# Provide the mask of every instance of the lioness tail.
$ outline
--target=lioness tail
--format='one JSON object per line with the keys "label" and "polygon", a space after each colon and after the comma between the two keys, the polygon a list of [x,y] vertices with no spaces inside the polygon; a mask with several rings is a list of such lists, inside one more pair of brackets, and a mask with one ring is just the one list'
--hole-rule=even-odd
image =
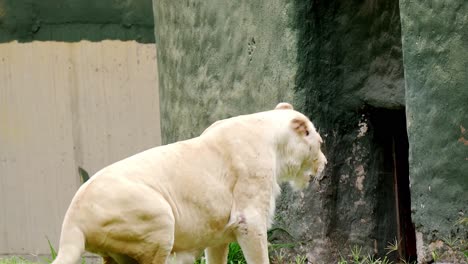
{"label": "lioness tail", "polygon": [[85,238],[83,232],[77,227],[66,228],[66,224],[62,229],[58,254],[56,258],[51,264],[75,264],[79,263],[81,256],[84,252],[85,242]]}

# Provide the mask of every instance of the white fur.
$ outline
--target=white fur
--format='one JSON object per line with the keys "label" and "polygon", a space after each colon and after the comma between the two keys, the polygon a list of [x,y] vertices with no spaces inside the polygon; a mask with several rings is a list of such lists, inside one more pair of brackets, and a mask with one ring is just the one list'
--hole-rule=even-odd
{"label": "white fur", "polygon": [[295,189],[307,187],[311,174],[318,175],[322,172],[326,163],[326,158],[320,150],[321,139],[310,121],[286,103],[281,103],[276,110],[236,117],[216,122],[199,137],[147,150],[109,166],[100,171],[78,190],[67,212],[63,223],[59,254],[54,264],[66,264],[77,263],[85,249],[103,255],[105,263],[131,263],[133,259],[141,264],[175,263],[191,263],[205,248],[209,264],[226,263],[227,245],[233,241],[238,241],[249,264],[268,263],[266,232],[273,219],[276,198],[280,193],[280,182],[290,182]]}

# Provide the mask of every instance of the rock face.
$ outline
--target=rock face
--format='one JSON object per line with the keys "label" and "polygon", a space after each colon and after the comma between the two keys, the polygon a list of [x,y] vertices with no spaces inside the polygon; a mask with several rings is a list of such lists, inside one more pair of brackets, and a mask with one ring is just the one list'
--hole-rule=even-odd
{"label": "rock face", "polygon": [[442,240],[459,240],[468,238],[467,227],[456,223],[459,218],[468,217],[468,131],[468,64],[468,2],[463,0],[455,1],[416,1],[402,0],[400,5],[404,54],[408,127],[410,146],[410,168],[413,217],[418,233],[418,258],[421,263],[431,260],[431,251],[440,250]]}
{"label": "rock face", "polygon": [[[397,167],[404,167],[406,137],[405,133],[403,72],[398,2],[380,1],[368,1],[358,4],[347,1],[296,1],[295,17],[298,40],[298,70],[295,82],[295,103],[316,122],[325,140],[326,154],[330,161],[325,178],[322,183],[307,190],[303,196],[286,191],[279,204],[277,225],[286,229],[300,246],[294,247],[301,253],[306,253],[309,260],[328,263],[336,262],[338,255],[347,255],[350,247],[360,245],[365,253],[382,255],[386,253],[385,247],[398,236],[394,184],[394,144],[402,147],[398,159],[403,161]],[[409,218],[409,211],[404,217]]]}
{"label": "rock face", "polygon": [[[411,33],[405,39],[409,52],[403,65],[399,1],[315,1],[295,0],[255,1],[251,0],[233,1],[224,0],[186,1],[154,0],[154,6],[160,82],[162,129],[163,142],[167,143],[199,135],[207,125],[218,119],[240,114],[271,109],[280,101],[291,101],[297,109],[307,114],[318,128],[325,141],[324,150],[329,160],[325,179],[301,193],[294,193],[285,186],[277,208],[276,223],[270,237],[273,243],[294,242],[293,252],[305,255],[314,263],[334,263],[341,255],[346,256],[353,245],[361,246],[363,254],[385,255],[388,242],[400,241],[398,255],[413,260],[416,254],[414,228],[411,222],[410,194],[408,172],[412,175],[412,194],[417,228],[427,236],[430,226],[437,226],[441,219],[433,220],[425,214],[430,211],[418,211],[420,199],[424,199],[426,208],[439,207],[439,203],[429,204],[454,191],[458,197],[456,204],[445,209],[437,209],[442,213],[463,210],[460,206],[467,199],[459,190],[467,190],[466,185],[454,183],[462,180],[462,169],[466,172],[466,136],[460,135],[460,126],[467,127],[460,104],[466,97],[466,64],[463,72],[458,70],[455,81],[448,73],[452,66],[445,58],[437,59],[436,49],[426,57],[442,67],[435,69],[442,74],[424,80],[433,70],[431,64],[418,57],[418,49],[430,44],[428,40],[420,43],[417,34]],[[436,134],[422,130],[427,124],[424,119],[435,117],[435,108],[450,102],[455,94],[442,92],[442,88],[452,82],[458,83],[453,89],[459,95],[449,109],[454,115],[441,111],[437,118],[441,119],[429,126]],[[460,44],[466,43],[466,33],[460,31],[456,38],[445,44],[446,52],[457,59],[454,70],[462,63]],[[449,164],[432,158],[442,156],[430,150],[443,145],[443,151],[455,151],[463,158],[442,171],[442,167]],[[442,31],[450,32],[449,25],[439,27],[437,33],[431,33],[432,28],[407,18],[402,19],[407,28],[418,28],[435,38]],[[409,66],[412,76],[407,83],[409,97],[405,99],[404,65]],[[432,89],[421,98],[415,96],[423,93],[421,85],[426,80],[433,82]],[[405,103],[409,105],[410,142],[406,133]],[[452,14],[460,27],[466,24],[466,12],[458,15]],[[441,190],[447,174],[455,173],[449,182],[454,189]],[[444,117],[455,125],[458,130],[442,130]],[[429,197],[426,192],[428,182],[439,190]],[[430,163],[440,165],[436,176],[429,167]],[[439,48],[446,38],[441,38],[429,48]],[[410,156],[412,169],[408,168],[408,143],[411,148]],[[402,1],[402,8],[410,8],[410,2]],[[439,131],[447,141],[440,142]],[[424,183],[415,189],[414,181]],[[421,11],[429,7],[418,5]],[[389,256],[395,259],[398,253],[393,253]],[[436,19],[442,24],[447,19]],[[425,158],[426,167],[420,166]],[[409,9],[402,14],[411,14]]]}
{"label": "rock face", "polygon": [[108,39],[133,40],[144,43],[154,43],[154,25],[151,0],[128,0],[124,1],[102,0],[98,1],[90,0],[65,0],[61,1],[51,0],[32,1],[28,0],[0,0],[0,42],[8,42],[14,40],[22,42],[27,42],[35,40],[72,41],[88,40],[97,41]]}

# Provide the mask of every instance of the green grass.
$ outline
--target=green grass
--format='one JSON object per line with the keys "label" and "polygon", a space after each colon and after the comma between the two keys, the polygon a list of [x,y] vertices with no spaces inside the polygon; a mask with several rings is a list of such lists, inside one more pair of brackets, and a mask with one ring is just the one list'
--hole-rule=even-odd
{"label": "green grass", "polygon": [[[47,238],[50,254],[50,258],[44,258],[38,262],[33,262],[20,257],[16,257],[0,258],[0,264],[50,264],[55,259],[57,255],[57,251]],[[229,246],[228,260],[227,264],[246,264],[246,262],[241,249],[237,243],[231,243]],[[297,258],[295,262],[291,262],[291,264],[301,264],[305,263],[305,258]],[[206,260],[203,258],[195,262],[195,264],[206,264]],[[81,264],[86,264],[85,260],[83,257]]]}
{"label": "green grass", "polygon": [[19,257],[10,257],[6,258],[0,259],[0,264],[35,264],[35,263]]}
{"label": "green grass", "polygon": [[246,264],[246,262],[239,244],[235,243],[231,243],[229,246],[228,260],[228,264]]}
{"label": "green grass", "polygon": [[[239,244],[234,242],[229,244],[229,248],[228,259],[227,264],[247,264]],[[297,256],[292,262],[288,262],[283,259],[282,260],[282,256],[275,256],[274,259],[270,259],[270,263],[287,264],[303,264],[307,263],[306,261],[306,257],[302,256]],[[294,247],[294,244],[270,244],[270,250],[277,250],[283,248],[290,248]],[[206,260],[203,256],[202,258],[196,261],[195,264],[206,264]]]}
{"label": "green grass", "polygon": [[[356,245],[350,248],[350,254],[346,256],[341,255],[340,259],[335,263],[340,264],[385,264],[408,263],[407,261],[401,260],[395,263],[386,256],[379,258],[364,254],[360,246]],[[50,258],[43,258],[37,262],[33,262],[20,257],[14,257],[0,258],[0,264],[49,264],[57,257],[57,251],[47,238],[50,254]],[[229,246],[229,251],[227,264],[246,264],[241,248],[237,243],[231,243]],[[269,262],[273,264],[307,264],[307,259],[303,256],[297,256],[291,261],[287,261],[285,257],[280,251],[275,251],[280,254],[275,254]],[[468,261],[468,254],[463,240],[461,241],[457,239],[444,239],[444,241],[450,248],[454,249],[458,252],[462,252]],[[390,242],[386,248],[388,254],[392,252],[397,251],[400,243],[396,239],[392,242]],[[294,244],[270,244],[270,250],[274,251],[283,248],[290,248],[294,247]],[[437,251],[432,252],[432,256],[435,261],[439,260],[441,256]],[[196,261],[195,264],[206,264],[206,260],[203,256],[201,259]],[[85,260],[83,257],[81,264],[86,264]]]}
{"label": "green grass", "polygon": [[[236,243],[232,243],[229,245],[228,262],[226,263],[231,264],[246,264],[246,262],[241,249],[239,245]],[[206,261],[204,257],[202,257],[202,258],[196,261],[195,264],[206,264]]]}

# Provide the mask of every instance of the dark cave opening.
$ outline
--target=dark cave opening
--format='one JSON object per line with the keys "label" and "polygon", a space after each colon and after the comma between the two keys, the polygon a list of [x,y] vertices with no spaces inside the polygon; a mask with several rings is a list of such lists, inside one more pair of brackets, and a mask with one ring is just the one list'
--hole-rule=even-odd
{"label": "dark cave opening", "polygon": [[370,118],[371,123],[374,129],[374,146],[377,154],[375,158],[379,168],[379,179],[377,189],[377,204],[376,211],[377,223],[375,235],[378,242],[377,248],[378,252],[388,252],[390,243],[395,244],[395,239],[399,246],[397,250],[391,253],[390,257],[410,261],[416,261],[416,242],[414,225],[411,218],[411,205],[408,156],[409,146],[406,128],[406,119],[405,110],[375,109],[371,111]]}

